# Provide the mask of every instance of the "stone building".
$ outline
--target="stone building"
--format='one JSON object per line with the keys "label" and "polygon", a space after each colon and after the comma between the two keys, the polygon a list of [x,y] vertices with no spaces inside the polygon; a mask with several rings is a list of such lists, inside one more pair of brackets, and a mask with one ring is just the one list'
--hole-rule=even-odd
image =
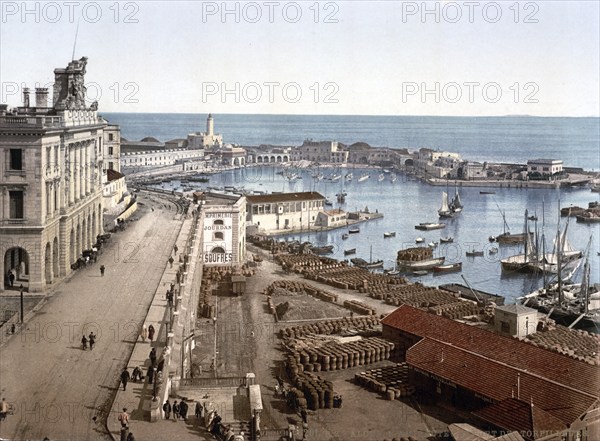
{"label": "stone building", "polygon": [[494,322],[496,331],[503,334],[515,337],[525,337],[536,332],[538,320],[538,311],[532,308],[516,304],[500,306],[495,308],[495,318]]}
{"label": "stone building", "polygon": [[293,156],[293,160],[305,160],[314,162],[331,163],[338,163],[342,164],[348,162],[348,152],[342,150],[338,142],[336,141],[322,141],[320,142],[305,140],[303,144],[295,149]]}
{"label": "stone building", "polygon": [[334,209],[322,211],[317,214],[317,218],[315,222],[315,226],[320,226],[329,228],[334,227],[338,227],[347,225],[347,218],[346,214],[343,210],[338,208],[339,209]]}
{"label": "stone building", "polygon": [[202,149],[216,147],[223,147],[223,139],[222,135],[214,133],[214,120],[211,113],[207,116],[206,127],[206,132],[195,132],[188,134],[187,141],[187,149]]}
{"label": "stone building", "polygon": [[127,174],[157,167],[173,165],[180,162],[193,161],[199,161],[204,159],[205,154],[204,150],[195,150],[191,151],[186,149],[163,149],[165,150],[144,151],[123,153],[120,158],[121,168],[122,173]]}
{"label": "stone building", "polygon": [[253,195],[247,196],[247,224],[256,226],[259,232],[273,232],[283,230],[300,230],[307,229],[314,226],[319,212],[323,210],[325,201],[325,197],[317,192],[300,192],[296,193],[271,194],[267,195]]}
{"label": "stone building", "polygon": [[200,219],[203,231],[202,246],[202,257],[204,265],[215,266],[238,266],[244,263],[246,258],[246,198],[242,196],[233,196],[209,193],[197,193],[200,206]]}
{"label": "stone building", "polygon": [[0,106],[0,167],[3,171],[0,198],[0,257],[2,261],[3,278],[2,289],[6,288],[8,272],[12,272],[16,278],[14,286],[22,285],[30,291],[42,291],[57,278],[71,273],[71,266],[85,249],[89,249],[102,231],[102,187],[104,134],[107,122],[97,115],[97,103],[86,106],[84,79],[87,61],[86,57],[70,62],[65,69],[55,69],[54,98],[52,107],[48,103],[48,90],[37,88],[35,106],[31,106],[28,88],[23,91],[23,106],[8,111],[8,105]]}
{"label": "stone building", "polygon": [[563,160],[547,159],[538,159],[534,160],[527,160],[527,173],[538,173],[543,176],[550,176],[561,173],[563,170]]}
{"label": "stone building", "polygon": [[120,127],[117,125],[110,125],[110,124],[105,127],[104,131],[103,154],[103,171],[112,170],[119,172],[121,168],[120,163],[121,148]]}

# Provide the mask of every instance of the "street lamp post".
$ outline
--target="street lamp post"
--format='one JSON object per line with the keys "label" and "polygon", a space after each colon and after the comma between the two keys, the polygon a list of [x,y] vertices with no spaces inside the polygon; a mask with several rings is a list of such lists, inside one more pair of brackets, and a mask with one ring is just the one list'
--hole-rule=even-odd
{"label": "street lamp post", "polygon": [[153,370],[153,396],[152,401],[157,401],[157,368],[155,364],[152,368]]}
{"label": "street lamp post", "polygon": [[20,313],[21,323],[25,322],[24,321],[24,303],[23,290],[23,286],[24,285],[20,284]]}

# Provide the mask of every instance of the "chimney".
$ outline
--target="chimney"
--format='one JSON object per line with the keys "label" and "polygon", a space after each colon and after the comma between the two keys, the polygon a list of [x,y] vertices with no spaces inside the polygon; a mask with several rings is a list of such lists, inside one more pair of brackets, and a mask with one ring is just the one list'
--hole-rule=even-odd
{"label": "chimney", "polygon": [[30,91],[27,87],[23,89],[23,107],[27,108],[30,107],[30,102],[29,95]]}
{"label": "chimney", "polygon": [[41,108],[49,107],[48,106],[48,89],[46,88],[36,88],[36,107]]}

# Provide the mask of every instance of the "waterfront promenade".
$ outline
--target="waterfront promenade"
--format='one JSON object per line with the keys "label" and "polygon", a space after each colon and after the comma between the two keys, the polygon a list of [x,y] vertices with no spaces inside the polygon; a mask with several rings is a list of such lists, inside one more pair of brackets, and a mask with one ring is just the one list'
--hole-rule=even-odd
{"label": "waterfront promenade", "polygon": [[[140,210],[138,221],[129,223],[125,231],[113,234],[95,265],[77,271],[50,290],[46,302],[26,323],[24,327],[8,338],[4,335],[0,353],[0,394],[15,407],[15,412],[0,424],[0,439],[36,439],[105,440],[110,439],[103,423],[107,416],[119,383],[119,376],[130,355],[141,325],[146,318],[149,306],[158,290],[163,291],[159,284],[182,223],[173,206],[156,204],[153,212],[148,205]],[[88,334],[92,331],[99,337],[93,350],[82,351],[80,341],[83,333]],[[105,277],[100,276],[99,265],[106,265]]]}

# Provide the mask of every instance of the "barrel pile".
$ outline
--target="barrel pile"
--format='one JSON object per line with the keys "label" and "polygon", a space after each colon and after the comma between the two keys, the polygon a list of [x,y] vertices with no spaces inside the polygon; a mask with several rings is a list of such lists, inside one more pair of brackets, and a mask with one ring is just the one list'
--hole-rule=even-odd
{"label": "barrel pile", "polygon": [[409,368],[405,362],[393,365],[358,373],[356,374],[354,379],[357,384],[375,392],[379,393],[389,400],[397,399],[403,397],[407,397],[414,394],[415,390],[414,386],[410,385],[408,376]]}
{"label": "barrel pile", "polygon": [[402,278],[394,277],[378,273],[372,273],[365,269],[354,267],[339,264],[341,265],[328,268],[305,268],[302,272],[305,277],[323,283],[343,289],[353,289],[362,291],[376,287],[384,287],[390,284],[401,284],[406,283],[406,279]]}
{"label": "barrel pile", "polygon": [[537,332],[533,334],[529,334],[525,340],[545,349],[560,353],[587,363],[593,365],[600,365],[600,360],[598,356],[598,349],[600,346],[600,335],[590,333],[583,330],[575,330],[560,326],[545,331]]}
{"label": "barrel pile", "polygon": [[433,249],[429,247],[413,247],[402,250],[399,250],[397,254],[397,259],[401,261],[414,262],[430,259],[433,257]]}
{"label": "barrel pile", "polygon": [[352,311],[362,315],[375,315],[376,311],[369,306],[361,302],[355,300],[343,301],[343,306]]}
{"label": "barrel pile", "polygon": [[339,268],[347,265],[346,263],[337,261],[337,260],[331,258],[318,256],[314,254],[280,254],[276,256],[276,262],[280,264],[283,267],[295,272],[301,272],[305,269],[314,269],[321,270],[333,267]]}
{"label": "barrel pile", "polygon": [[453,293],[438,288],[425,286],[419,283],[401,286],[396,289],[382,292],[376,292],[373,297],[382,299],[388,304],[399,306],[403,304],[407,304],[414,307],[430,307],[458,302],[457,301],[457,296]]}
{"label": "barrel pile", "polygon": [[395,344],[379,337],[370,337],[343,343],[336,340],[323,341],[311,336],[301,338],[287,344],[289,350],[288,363],[291,363],[290,357],[295,360],[294,364],[300,372],[314,372],[338,370],[370,364],[389,359],[394,354]]}
{"label": "barrel pile", "polygon": [[314,287],[308,284],[303,282],[283,280],[279,280],[274,282],[265,290],[265,294],[270,297],[282,295],[292,295],[296,293],[303,294],[307,294],[324,301],[332,303],[336,303],[338,298],[337,294],[331,293]]}
{"label": "barrel pile", "polygon": [[322,321],[312,324],[308,324],[286,328],[279,331],[279,337],[283,339],[298,338],[310,334],[319,334],[323,335],[340,334],[350,331],[372,329],[379,325],[379,319],[373,315],[369,317],[362,317],[344,318]]}
{"label": "barrel pile", "polygon": [[313,411],[318,409],[333,408],[333,399],[335,395],[332,382],[324,379],[321,376],[303,371],[299,369],[293,358],[288,358],[285,363],[287,372],[293,386],[289,391],[287,396],[288,404],[293,408],[298,408],[305,407]]}
{"label": "barrel pile", "polygon": [[442,316],[453,320],[462,318],[468,316],[479,314],[479,307],[475,303],[468,301],[462,301],[458,300],[453,303],[448,303],[440,305],[433,306],[429,308],[428,312]]}

